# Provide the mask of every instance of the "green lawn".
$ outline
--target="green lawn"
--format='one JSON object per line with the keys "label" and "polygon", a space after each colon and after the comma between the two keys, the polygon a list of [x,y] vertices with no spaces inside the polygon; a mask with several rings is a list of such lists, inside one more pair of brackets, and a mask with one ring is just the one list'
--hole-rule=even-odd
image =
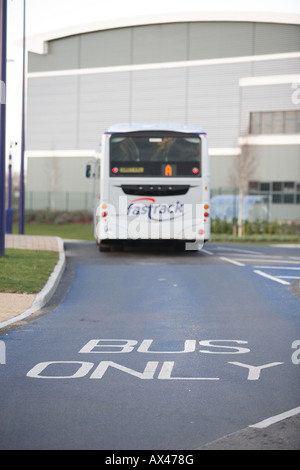
{"label": "green lawn", "polygon": [[[37,224],[25,224],[25,235],[57,236],[63,239],[67,239],[93,241],[94,239],[92,229],[92,224],[67,224],[63,225],[53,224],[45,224],[41,225]],[[14,225],[13,229],[13,233],[18,234],[18,226]]]}
{"label": "green lawn", "polygon": [[38,293],[44,287],[58,260],[58,252],[36,250],[8,249],[5,250],[5,256],[0,257],[0,292],[23,293]]}
{"label": "green lawn", "polygon": [[234,236],[229,234],[216,234],[212,233],[211,242],[216,243],[224,243],[255,244],[300,244],[300,239],[299,235],[285,234],[252,234],[241,237]]}
{"label": "green lawn", "polygon": [[[0,257],[0,292],[25,293],[38,293],[44,287],[58,260],[58,253],[49,251],[13,249],[5,248],[5,257]],[[46,225],[25,224],[25,235],[56,236],[66,239],[73,239],[90,241],[94,240],[91,224]],[[14,224],[13,231],[14,235],[18,233],[18,226]]]}

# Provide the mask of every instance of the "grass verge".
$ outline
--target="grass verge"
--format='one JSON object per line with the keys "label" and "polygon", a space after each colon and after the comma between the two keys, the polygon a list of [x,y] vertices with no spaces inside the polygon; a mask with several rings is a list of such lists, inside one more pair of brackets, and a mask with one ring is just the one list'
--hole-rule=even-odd
{"label": "grass verge", "polygon": [[212,233],[210,242],[215,243],[228,243],[249,244],[253,243],[254,244],[300,244],[300,239],[299,235],[281,234],[255,234],[247,235],[240,237],[235,236],[227,234],[218,234]]}
{"label": "grass verge", "polygon": [[[83,240],[88,241],[94,241],[91,224],[64,224],[60,225],[56,224],[25,224],[25,235],[53,236],[59,237],[63,239]],[[16,234],[18,233],[18,228],[15,224],[12,232]]]}
{"label": "grass verge", "polygon": [[30,293],[34,294],[40,292],[44,287],[58,260],[58,253],[50,251],[13,249],[5,249],[5,256],[0,257],[0,292],[17,293]]}

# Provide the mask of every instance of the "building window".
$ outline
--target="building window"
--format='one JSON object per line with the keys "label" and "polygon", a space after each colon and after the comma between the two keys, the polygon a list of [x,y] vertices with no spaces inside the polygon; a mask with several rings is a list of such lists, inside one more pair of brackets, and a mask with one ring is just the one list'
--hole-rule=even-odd
{"label": "building window", "polygon": [[261,113],[260,128],[260,132],[258,133],[264,134],[268,134],[272,133],[272,117],[273,117],[271,112],[263,112]]}
{"label": "building window", "polygon": [[284,131],[284,113],[280,111],[278,111],[273,113],[273,120],[272,125],[273,123],[272,129],[273,127],[273,133],[278,134],[282,134]]}
{"label": "building window", "polygon": [[296,188],[296,203],[299,204],[300,204],[300,183],[297,183]]}
{"label": "building window", "polygon": [[300,182],[263,182],[251,181],[248,186],[249,194],[255,195],[259,195],[270,196],[273,203],[276,204],[300,204]]}
{"label": "building window", "polygon": [[269,112],[250,112],[250,134],[291,134],[300,133],[300,111],[273,111]]}

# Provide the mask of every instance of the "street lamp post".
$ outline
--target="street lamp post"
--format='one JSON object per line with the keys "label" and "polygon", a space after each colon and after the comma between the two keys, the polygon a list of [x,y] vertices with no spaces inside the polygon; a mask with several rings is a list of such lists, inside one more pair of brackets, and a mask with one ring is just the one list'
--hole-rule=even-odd
{"label": "street lamp post", "polygon": [[0,256],[5,256],[5,152],[6,130],[6,109],[5,105],[6,101],[6,52],[7,18],[7,0],[0,0],[0,88],[1,95],[0,100]]}
{"label": "street lamp post", "polygon": [[25,26],[26,22],[25,7],[25,0],[23,0],[23,67],[22,90],[22,119],[21,142],[21,156],[20,179],[20,187],[19,210],[19,234],[24,234],[25,218],[25,191],[24,176],[24,172],[25,134],[25,58],[26,54],[25,39]]}

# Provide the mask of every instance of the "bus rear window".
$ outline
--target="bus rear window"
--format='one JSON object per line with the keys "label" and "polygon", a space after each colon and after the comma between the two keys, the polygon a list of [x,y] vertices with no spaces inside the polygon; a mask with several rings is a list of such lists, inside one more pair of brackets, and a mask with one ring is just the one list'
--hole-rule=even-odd
{"label": "bus rear window", "polygon": [[135,133],[117,134],[112,135],[110,141],[110,175],[114,177],[196,177],[201,176],[201,141],[199,135],[169,132],[169,133],[140,132]]}

